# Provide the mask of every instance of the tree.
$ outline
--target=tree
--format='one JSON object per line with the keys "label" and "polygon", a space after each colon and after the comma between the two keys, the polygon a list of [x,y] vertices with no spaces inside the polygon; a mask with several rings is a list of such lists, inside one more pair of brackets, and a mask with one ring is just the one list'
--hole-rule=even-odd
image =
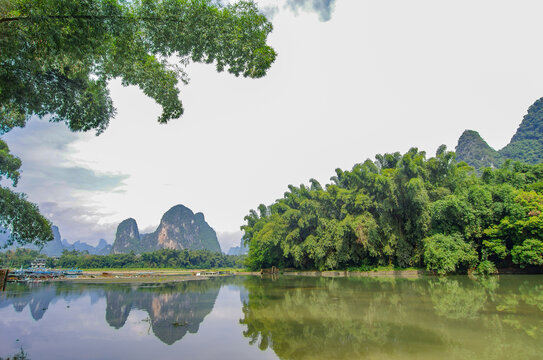
{"label": "tree", "polygon": [[[37,206],[27,201],[24,194],[16,193],[7,188],[0,186],[0,229],[10,229],[10,234],[6,246],[8,246],[16,242],[22,243],[31,242],[41,245],[53,239],[50,222],[40,214]],[[0,140],[0,181],[4,178],[11,180],[13,186],[16,186],[20,176],[19,169],[21,165],[21,161],[10,153],[7,145],[4,141]]]}
{"label": "tree", "polygon": [[445,235],[441,234],[437,234],[424,239],[424,256],[426,265],[428,270],[436,270],[440,276],[450,272],[454,272],[461,268],[466,269],[475,265],[477,261],[477,252],[471,245],[465,242],[459,234]]}
{"label": "tree", "polygon": [[320,270],[358,268],[388,265],[403,267],[423,265],[442,274],[467,270],[476,266],[479,273],[494,273],[497,267],[516,266],[525,267],[542,266],[543,259],[543,166],[508,162],[500,169],[486,169],[480,176],[463,162],[457,163],[453,152],[447,152],[445,146],[440,146],[435,157],[426,160],[425,153],[413,148],[403,155],[399,153],[376,155],[375,161],[368,160],[355,166],[349,172],[337,168],[330,184],[323,186],[311,179],[311,186],[290,186],[283,198],[269,206],[259,205],[260,215],[253,209],[245,219],[247,224],[241,227],[250,250],[245,263],[252,269],[269,266],[289,267]]}
{"label": "tree", "polygon": [[[258,10],[253,1],[244,1],[224,6],[212,0],[42,0],[0,0],[0,136],[16,127],[23,127],[30,116],[49,117],[50,122],[64,121],[72,131],[96,130],[98,135],[104,131],[115,112],[107,87],[108,80],[121,77],[123,85],[138,85],[147,96],[154,99],[163,109],[157,121],[164,123],[181,116],[184,112],[177,87],[179,82],[186,83],[188,78],[182,67],[170,64],[168,60],[176,57],[181,65],[190,62],[214,63],[218,72],[225,70],[234,75],[255,78],[264,76],[276,57],[275,51],[265,43],[273,25]],[[20,232],[13,217],[6,216],[6,208],[13,207],[17,202],[35,216],[40,215],[36,207],[7,188],[2,188],[0,215],[0,226],[8,227],[17,242],[51,239],[50,235],[39,231]],[[0,175],[6,175],[13,180],[14,173],[5,166],[2,153]]]}

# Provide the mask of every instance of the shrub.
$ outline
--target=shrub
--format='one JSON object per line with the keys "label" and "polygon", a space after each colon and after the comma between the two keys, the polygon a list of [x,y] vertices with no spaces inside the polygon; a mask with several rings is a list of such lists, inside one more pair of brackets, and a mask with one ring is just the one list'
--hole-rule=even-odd
{"label": "shrub", "polygon": [[477,261],[477,254],[475,250],[472,246],[464,241],[461,235],[457,234],[450,235],[436,234],[423,240],[424,246],[424,261],[428,270],[435,270],[438,274],[443,275],[465,269],[474,266]]}

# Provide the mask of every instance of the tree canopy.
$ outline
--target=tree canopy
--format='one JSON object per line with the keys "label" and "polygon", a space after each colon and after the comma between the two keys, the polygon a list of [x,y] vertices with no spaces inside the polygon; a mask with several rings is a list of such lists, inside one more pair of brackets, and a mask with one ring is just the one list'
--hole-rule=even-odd
{"label": "tree canopy", "polygon": [[256,269],[274,266],[303,269],[331,269],[364,268],[375,266],[419,267],[424,266],[441,274],[468,270],[477,267],[480,272],[494,272],[497,266],[535,267],[543,265],[543,164],[531,165],[507,160],[500,169],[487,168],[480,174],[463,162],[456,162],[454,153],[441,146],[434,157],[427,159],[425,153],[413,148],[403,155],[399,153],[376,155],[375,161],[367,160],[348,171],[337,169],[330,185],[322,186],[313,178],[310,185],[290,186],[283,198],[268,206],[262,204],[245,217],[244,238],[249,250],[247,266]]}
{"label": "tree canopy", "polygon": [[207,250],[185,250],[165,249],[139,254],[130,253],[102,255],[93,255],[75,250],[64,250],[61,256],[57,258],[49,257],[35,250],[18,248],[13,251],[0,252],[0,266],[7,267],[28,267],[36,257],[46,258],[46,267],[52,267],[71,268],[75,267],[84,269],[95,268],[174,268],[197,269],[220,268],[241,268],[243,264],[243,256],[227,255]]}
{"label": "tree canopy", "polygon": [[[184,110],[179,96],[178,84],[189,80],[182,65],[192,62],[215,64],[217,71],[227,71],[234,75],[255,78],[263,77],[276,58],[276,52],[265,42],[273,27],[252,1],[242,1],[226,6],[211,0],[41,0],[0,0],[0,136],[16,127],[23,127],[31,116],[48,117],[50,121],[64,121],[72,131],[96,130],[98,134],[104,131],[115,111],[107,86],[110,79],[121,78],[123,85],[136,85],[148,96],[154,99],[163,109],[157,121],[164,123],[181,116]],[[0,226],[7,227],[19,242],[51,238],[39,232],[21,233],[9,211],[22,216],[13,206],[24,203],[29,212],[39,217],[36,206],[27,203],[23,196],[3,187],[0,208]],[[14,158],[6,157],[7,146],[2,142],[3,151],[0,155],[0,174],[13,179],[19,178],[15,164],[6,164]]]}

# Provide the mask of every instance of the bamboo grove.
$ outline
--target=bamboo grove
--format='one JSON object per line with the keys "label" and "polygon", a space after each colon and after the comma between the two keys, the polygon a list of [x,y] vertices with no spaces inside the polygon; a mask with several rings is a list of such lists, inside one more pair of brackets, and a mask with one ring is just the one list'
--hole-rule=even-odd
{"label": "bamboo grove", "polygon": [[543,164],[533,165],[507,161],[498,169],[487,168],[477,171],[463,162],[456,162],[455,154],[442,145],[434,157],[427,159],[425,152],[413,148],[403,155],[399,153],[376,155],[375,161],[367,160],[348,171],[337,169],[329,184],[323,187],[314,179],[310,179],[310,185],[290,186],[283,198],[268,206],[262,204],[245,217],[244,240],[249,249],[246,265],[251,269],[271,267],[326,270],[331,269],[366,268],[374,266],[424,267],[442,274],[474,269],[482,273],[493,273],[498,268],[509,267],[542,269],[543,260]]}

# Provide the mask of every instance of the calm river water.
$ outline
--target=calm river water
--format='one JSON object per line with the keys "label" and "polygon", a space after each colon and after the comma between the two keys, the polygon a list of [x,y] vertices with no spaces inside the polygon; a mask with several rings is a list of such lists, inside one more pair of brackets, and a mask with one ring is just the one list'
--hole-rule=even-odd
{"label": "calm river water", "polygon": [[543,359],[543,275],[528,276],[516,275],[473,280],[463,277],[407,279],[395,278],[319,278],[283,276],[276,279],[255,277],[235,277],[170,284],[150,284],[136,285],[64,283],[8,284],[6,291],[0,294],[0,358],[10,357],[22,351],[31,359],[347,359]]}

